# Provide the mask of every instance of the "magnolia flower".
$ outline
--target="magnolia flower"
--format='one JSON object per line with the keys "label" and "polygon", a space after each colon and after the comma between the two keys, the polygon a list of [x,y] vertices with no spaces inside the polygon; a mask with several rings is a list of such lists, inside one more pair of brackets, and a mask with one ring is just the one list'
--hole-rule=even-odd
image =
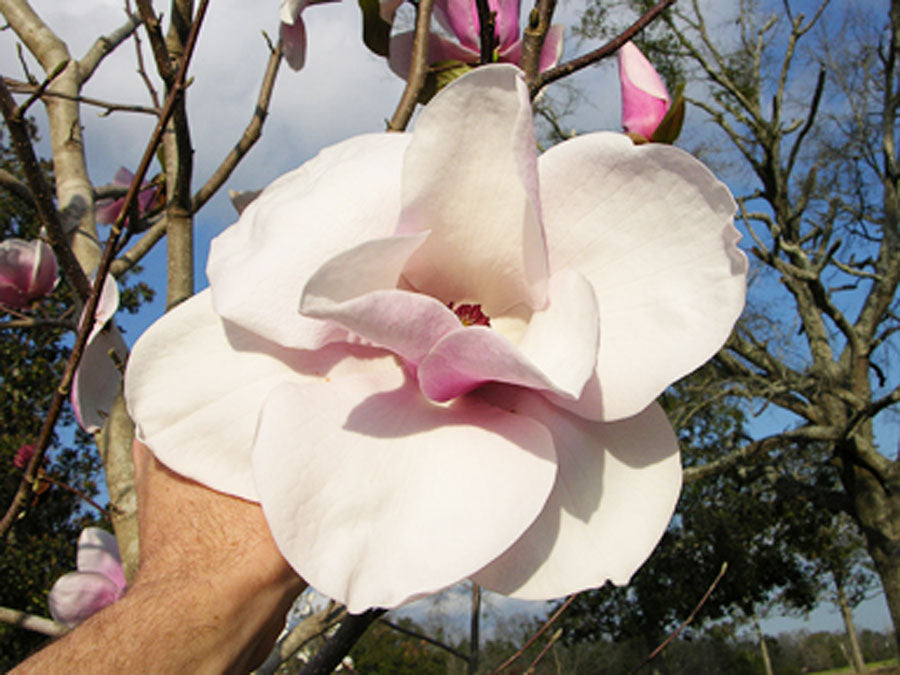
{"label": "magnolia flower", "polygon": [[120,599],[126,588],[126,581],[115,537],[101,528],[90,527],[84,529],[79,537],[77,553],[77,571],[63,575],[53,585],[48,598],[51,616],[57,621],[73,627],[105,607]]}
{"label": "magnolia flower", "polygon": [[[453,60],[465,63],[477,63],[480,58],[480,38],[477,6],[475,0],[435,0],[434,15],[440,25],[455,36],[458,41],[453,41],[435,33],[429,34],[428,59],[429,65],[444,60]],[[521,55],[522,41],[520,34],[520,0],[489,0],[489,7],[495,14],[495,35],[497,42],[495,61],[518,64]],[[409,73],[414,32],[405,32],[391,38],[389,63],[394,71],[405,79]],[[562,53],[564,28],[560,25],[553,25],[548,31],[543,45],[539,62],[539,71],[546,70],[557,63]],[[391,17],[398,3],[394,0],[382,0],[382,17]]]}
{"label": "magnolia flower", "polygon": [[307,5],[339,1],[337,0],[282,0],[280,10],[280,38],[284,57],[290,67],[294,70],[300,70],[305,63],[306,41],[305,26],[300,15]]}
{"label": "magnolia flower", "polygon": [[671,100],[662,79],[649,61],[632,42],[627,42],[617,53],[619,71],[621,86],[622,108],[622,125],[626,132],[639,135],[646,139],[650,139],[670,108]]}
{"label": "magnolia flower", "polygon": [[95,314],[95,320],[80,362],[73,378],[70,399],[78,424],[91,434],[102,428],[118,393],[121,376],[120,364],[126,361],[127,349],[119,331],[112,325],[106,325],[118,310],[119,294],[115,278],[107,275]]}
{"label": "magnolia flower", "polygon": [[314,587],[358,612],[373,606],[392,607],[469,578],[490,589],[525,599],[547,599],[612,581],[626,584],[666,529],[681,487],[677,438],[654,399],[665,387],[709,358],[724,342],[743,306],[747,263],[732,221],[736,206],[726,187],[689,154],[666,145],[636,146],[620,133],[587,134],[559,144],[538,158],[528,92],[521,71],[507,64],[477,68],[441,91],[423,111],[412,134],[372,134],[348,139],[272,183],[213,244],[207,269],[212,287],[167,313],[137,341],[125,375],[126,400],[139,437],[170,468],[221,492],[260,502],[278,547],[292,567]]}
{"label": "magnolia flower", "polygon": [[[95,207],[95,219],[97,223],[111,225],[115,223],[124,205],[125,197],[114,199],[102,199],[97,201]],[[157,197],[158,186],[144,181],[142,187],[137,196],[138,213],[141,217],[149,211]],[[126,188],[130,186],[134,178],[134,174],[124,167],[120,167],[113,178],[112,185]]]}
{"label": "magnolia flower", "polygon": [[45,242],[38,240],[28,241],[14,238],[5,240],[0,245],[0,304],[16,309],[24,309],[35,300],[49,295],[53,290],[58,280],[58,268],[56,259],[51,247]]}

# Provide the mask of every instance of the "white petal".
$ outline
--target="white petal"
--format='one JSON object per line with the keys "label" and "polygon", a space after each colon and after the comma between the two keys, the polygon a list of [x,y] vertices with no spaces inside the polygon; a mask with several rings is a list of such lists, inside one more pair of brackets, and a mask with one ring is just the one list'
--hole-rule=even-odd
{"label": "white petal", "polygon": [[508,547],[539,514],[557,472],[549,436],[538,422],[465,397],[445,407],[424,400],[414,382],[396,368],[304,386],[282,386],[266,401],[254,449],[253,464],[261,502],[278,547],[297,572],[318,590],[346,604],[354,614],[372,606],[390,607],[443,588],[469,575]]}
{"label": "white petal", "polygon": [[324,150],[314,159],[276,181],[245,209],[237,224],[227,229],[213,241],[207,269],[216,309],[224,317],[286,346],[312,349],[345,336],[347,332],[325,322],[299,316],[298,305],[302,289],[313,273],[332,257],[364,241],[393,234],[400,208],[400,177],[402,157],[409,140],[405,134],[374,134],[353,138]]}
{"label": "white petal", "polygon": [[512,66],[501,64],[474,69],[442,90],[422,111],[405,158],[403,170],[403,209],[398,234],[432,230],[427,242],[411,257],[403,275],[415,289],[446,302],[474,302],[482,305],[487,315],[497,315],[522,302],[537,310],[546,304],[547,257],[541,225],[536,166],[536,147],[530,102],[521,72]]}
{"label": "white petal", "polygon": [[102,574],[122,589],[126,588],[126,583],[116,538],[110,533],[97,527],[88,527],[83,530],[79,538],[77,549],[77,569],[81,572],[92,572]]}
{"label": "white petal", "polygon": [[259,411],[265,398],[271,390],[283,382],[325,377],[335,365],[350,356],[359,357],[359,368],[369,359],[382,354],[374,350],[342,344],[335,344],[313,352],[286,349],[222,319],[212,310],[209,291],[204,291],[178,306],[153,325],[136,343],[128,365],[125,384],[128,409],[137,426],[137,434],[162,462],[180,474],[220,491],[251,500],[257,499],[250,468],[250,454]]}
{"label": "white petal", "polygon": [[[660,407],[656,403],[634,417],[615,423],[590,422],[560,410],[533,393],[525,392],[510,402],[519,414],[530,415],[550,429],[558,455],[559,469],[556,484],[543,512],[529,530],[504,554],[471,578],[475,582],[511,597],[526,599],[548,599],[603,585],[607,580],[624,585],[655,548],[673,513],[681,486],[681,469],[677,440]],[[489,394],[491,401],[508,394],[498,388]]]}
{"label": "white petal", "polygon": [[665,387],[708,360],[723,345],[743,307],[747,258],[735,245],[740,237],[732,222],[736,206],[728,190],[701,163],[677,148],[660,144],[635,145],[622,134],[603,133],[581,136],[556,146],[540,157],[541,191],[552,272],[568,268],[578,270],[590,280],[597,295],[601,327],[598,360],[598,407],[578,410],[593,419],[613,420],[632,415],[646,407]]}

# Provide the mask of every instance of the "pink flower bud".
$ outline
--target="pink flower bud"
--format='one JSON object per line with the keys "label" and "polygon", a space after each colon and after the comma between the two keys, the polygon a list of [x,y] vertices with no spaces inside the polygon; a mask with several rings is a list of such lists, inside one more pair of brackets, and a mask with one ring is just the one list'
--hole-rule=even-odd
{"label": "pink flower bud", "polygon": [[15,467],[21,470],[25,470],[35,451],[35,447],[31,444],[23,444],[17,451],[13,460],[13,463]]}
{"label": "pink flower bud", "polygon": [[0,243],[0,303],[18,309],[26,308],[32,301],[47,296],[53,291],[58,279],[57,261],[50,246],[41,240],[27,241],[20,239],[9,239]]}
{"label": "pink flower bud", "polygon": [[618,51],[618,60],[622,99],[622,124],[625,131],[650,139],[665,116],[671,103],[670,97],[660,76],[648,60],[632,42],[628,42]]}

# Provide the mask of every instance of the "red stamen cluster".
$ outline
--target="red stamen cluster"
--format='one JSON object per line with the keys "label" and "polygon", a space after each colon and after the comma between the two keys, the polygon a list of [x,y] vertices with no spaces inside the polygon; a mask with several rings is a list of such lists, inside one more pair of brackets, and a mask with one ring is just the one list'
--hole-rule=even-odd
{"label": "red stamen cluster", "polygon": [[475,325],[490,326],[490,318],[483,313],[479,304],[462,304],[454,308],[454,303],[450,302],[447,306],[456,314],[460,321],[465,326],[471,326]]}

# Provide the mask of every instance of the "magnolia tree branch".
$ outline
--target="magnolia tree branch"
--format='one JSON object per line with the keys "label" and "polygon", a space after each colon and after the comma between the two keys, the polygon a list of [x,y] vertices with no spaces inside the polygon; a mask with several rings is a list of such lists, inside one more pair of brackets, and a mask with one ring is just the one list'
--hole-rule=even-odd
{"label": "magnolia tree branch", "polygon": [[566,77],[577,71],[602,60],[612,55],[626,43],[631,40],[661,14],[666,9],[677,0],[661,0],[628,28],[619,35],[602,46],[590,52],[548,70],[537,76],[530,87],[531,98],[534,99],[542,88],[553,82]]}
{"label": "magnolia tree branch", "polygon": [[51,194],[35,154],[25,122],[2,78],[0,78],[0,107],[27,182],[29,190],[41,224],[45,228],[50,244],[66,278],[83,301],[90,295],[91,286],[78,261],[70,247]]}
{"label": "magnolia tree branch", "polygon": [[440,641],[418,632],[404,627],[381,616],[379,622],[395,631],[412,638],[423,641],[447,652],[464,662],[468,662],[470,657],[467,655]]}
{"label": "magnolia tree branch", "polygon": [[113,226],[97,271],[97,279],[86,303],[84,317],[60,383],[55,393],[37,441],[35,449],[11,504],[0,522],[0,538],[5,540],[5,536],[25,505],[36,475],[52,437],[53,431],[69,392],[74,374],[82,355],[93,324],[105,277],[111,265],[123,224],[136,200],[141,183],[160,143],[166,125],[174,110],[176,102],[182,93],[187,69],[200,26],[208,4],[208,0],[202,0],[190,34],[174,85],[168,95],[165,106],[126,195],[122,210]]}
{"label": "magnolia tree branch", "polygon": [[510,657],[494,670],[491,675],[497,675],[510,666],[523,655],[528,648],[538,640],[572,603],[578,595],[578,593],[573,593],[566,600],[528,640]]}
{"label": "magnolia tree branch", "polygon": [[[130,112],[148,114],[157,116],[160,111],[156,108],[133,104],[115,103],[84,96],[52,91],[45,91],[40,94],[40,98],[50,98],[54,97],[97,107],[104,108],[103,117],[113,112]],[[3,78],[10,90],[15,93],[33,93],[38,89],[35,85],[8,78]]]}
{"label": "magnolia tree branch", "polygon": [[164,214],[161,219],[144,232],[140,238],[126,251],[120,254],[111,266],[110,270],[114,277],[118,278],[137,264],[166,234],[168,222]]}
{"label": "magnolia tree branch", "polygon": [[495,32],[496,13],[491,11],[488,0],[475,0],[476,10],[479,23],[479,38],[480,48],[479,63],[482,65],[487,64],[492,62],[496,39]]}
{"label": "magnolia tree branch", "polygon": [[0,186],[16,198],[30,206],[34,206],[34,201],[31,193],[27,185],[16,177],[4,169],[0,169]]}
{"label": "magnolia tree branch", "polygon": [[545,39],[551,25],[556,5],[556,0],[537,0],[529,15],[528,23],[523,33],[522,50],[519,65],[525,73],[526,81],[530,87],[538,75],[540,57]]}
{"label": "magnolia tree branch", "polygon": [[344,657],[372,623],[387,611],[383,609],[371,609],[359,615],[347,615],[344,619],[335,633],[325,644],[306,664],[299,672],[299,675],[328,675],[339,665]]}
{"label": "magnolia tree branch", "polygon": [[424,85],[428,70],[427,55],[431,16],[434,0],[420,0],[417,6],[416,22],[412,50],[410,70],[406,86],[394,114],[387,127],[388,131],[404,131],[409,123],[421,90]]}
{"label": "magnolia tree branch", "polygon": [[245,155],[261,136],[262,128],[266,119],[273,89],[276,78],[282,59],[281,43],[271,49],[265,73],[263,77],[253,116],[245,129],[241,138],[206,182],[194,195],[192,201],[192,210],[195,214],[217,191],[224,183]]}
{"label": "magnolia tree branch", "polygon": [[64,68],[54,80],[48,93],[61,94],[66,96],[45,96],[43,100],[48,117],[51,147],[56,185],[56,198],[63,226],[73,251],[83,270],[89,272],[95,269],[100,257],[100,247],[93,211],[92,188],[88,175],[84,153],[82,127],[77,99],[83,82],[78,63],[71,59],[65,43],[49,28],[26,2],[14,0],[0,0],[0,10],[17,35],[37,59],[46,73],[55,73],[60,68]]}
{"label": "magnolia tree branch", "polygon": [[82,83],[87,81],[93,74],[103,59],[130,36],[131,36],[141,23],[140,17],[129,13],[126,22],[120,27],[108,35],[99,37],[78,62]]}
{"label": "magnolia tree branch", "polygon": [[298,624],[283,638],[276,645],[263,664],[255,671],[255,675],[272,675],[277,672],[278,667],[291,658],[304,646],[313,639],[322,635],[342,621],[347,616],[346,607],[335,607],[332,601],[327,607],[305,618]]}
{"label": "magnolia tree branch", "polygon": [[52,637],[59,637],[67,633],[69,629],[64,625],[53,620],[6,607],[0,607],[0,623],[4,623]]}

